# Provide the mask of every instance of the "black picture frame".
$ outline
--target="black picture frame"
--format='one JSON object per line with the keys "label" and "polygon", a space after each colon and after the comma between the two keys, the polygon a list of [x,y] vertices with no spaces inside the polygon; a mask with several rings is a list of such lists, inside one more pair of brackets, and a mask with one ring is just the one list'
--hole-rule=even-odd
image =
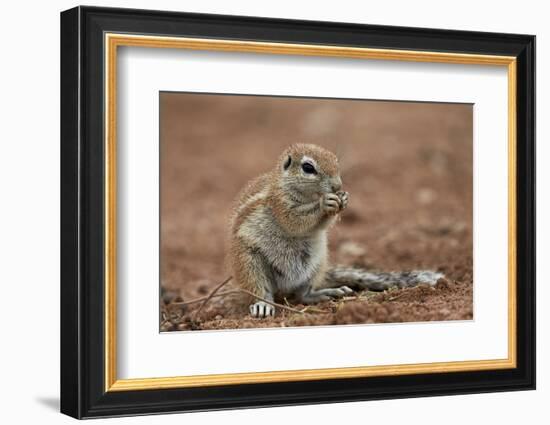
{"label": "black picture frame", "polygon": [[[61,412],[76,418],[82,418],[268,406],[305,404],[535,389],[535,37],[530,35],[474,32],[229,16],[109,8],[77,7],[61,13]],[[104,145],[104,32],[129,33],[322,45],[514,56],[517,60],[517,336],[517,367],[512,369],[288,382],[111,392],[105,391],[104,294]]]}

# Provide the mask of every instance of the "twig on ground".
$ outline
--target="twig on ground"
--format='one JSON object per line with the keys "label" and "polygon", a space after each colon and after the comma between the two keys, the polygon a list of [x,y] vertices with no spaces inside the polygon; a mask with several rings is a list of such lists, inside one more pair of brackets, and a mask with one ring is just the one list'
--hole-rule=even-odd
{"label": "twig on ground", "polygon": [[201,302],[209,299],[210,298],[222,297],[228,295],[241,292],[237,289],[230,289],[230,290],[213,294],[214,295],[210,294],[209,295],[191,300],[190,301],[176,302],[167,305],[170,307],[174,306],[175,307],[181,306],[185,306]]}
{"label": "twig on ground", "polygon": [[358,295],[354,295],[356,296],[343,297],[338,300],[341,302],[343,302],[356,301],[360,300],[361,297]]}
{"label": "twig on ground", "polygon": [[300,311],[303,313],[310,313],[328,314],[332,312],[330,311],[328,311],[317,308],[313,306],[306,306],[305,308]]}
{"label": "twig on ground", "polygon": [[395,296],[391,297],[388,298],[387,301],[393,301],[399,298],[404,295],[405,295],[406,292],[404,291],[399,294]]}
{"label": "twig on ground", "polygon": [[304,312],[300,310],[290,307],[271,301],[268,300],[255,294],[254,293],[243,288],[238,288],[238,290],[249,295],[254,297],[266,303],[282,309],[285,310],[300,314],[304,314]]}
{"label": "twig on ground", "polygon": [[193,316],[193,322],[197,318],[203,308],[208,302],[216,293],[216,292],[229,282],[232,278],[232,276],[230,276],[226,279],[215,288],[207,297],[197,310]]}
{"label": "twig on ground", "polygon": [[219,293],[216,293],[231,280],[233,276],[230,276],[215,288],[209,295],[189,301],[172,303],[167,306],[168,308],[173,307],[184,306],[202,302],[202,303],[193,315],[192,321],[194,322],[204,307],[212,298],[224,296],[237,293],[245,293],[259,300],[284,310],[299,314],[303,314],[308,311],[314,312],[325,313],[325,311],[308,306],[302,310],[299,310],[291,307],[285,297],[285,301],[286,305],[281,304],[268,300],[249,291],[243,288],[238,288]]}

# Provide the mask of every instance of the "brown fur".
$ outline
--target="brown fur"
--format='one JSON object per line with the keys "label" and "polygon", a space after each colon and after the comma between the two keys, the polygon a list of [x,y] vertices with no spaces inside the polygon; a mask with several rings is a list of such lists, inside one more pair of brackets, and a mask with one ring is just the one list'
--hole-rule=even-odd
{"label": "brown fur", "polygon": [[[237,198],[232,217],[228,258],[235,281],[244,288],[269,301],[273,301],[277,295],[291,296],[304,303],[313,303],[353,292],[346,284],[363,289],[386,289],[391,286],[408,286],[420,283],[435,283],[441,274],[428,271],[377,273],[351,268],[328,269],[327,232],[339,213],[345,209],[349,195],[341,190],[342,182],[340,177],[338,161],[334,154],[316,145],[295,144],[284,151],[271,171],[256,178],[246,185]],[[252,316],[263,317],[274,314],[274,306],[260,300],[249,306]]]}
{"label": "brown fur", "polygon": [[[347,196],[344,202],[332,191],[341,187],[337,157],[333,153],[315,145],[297,144],[290,147],[283,152],[273,169],[249,182],[237,197],[231,222],[229,262],[235,280],[238,284],[260,296],[269,299],[278,294],[290,294],[301,291],[311,297],[310,289],[322,287],[328,266],[326,251],[326,230],[333,221],[337,213],[344,208]],[[303,162],[309,162],[315,166],[315,173],[307,173],[303,168]]]}

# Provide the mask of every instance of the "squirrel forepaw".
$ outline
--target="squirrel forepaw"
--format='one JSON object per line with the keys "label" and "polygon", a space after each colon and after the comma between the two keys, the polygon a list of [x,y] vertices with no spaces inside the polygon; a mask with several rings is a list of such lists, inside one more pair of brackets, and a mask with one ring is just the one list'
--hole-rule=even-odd
{"label": "squirrel forepaw", "polygon": [[322,196],[320,200],[321,206],[322,211],[330,215],[336,214],[340,211],[341,207],[341,203],[340,199],[337,194],[331,193],[327,193]]}
{"label": "squirrel forepaw", "polygon": [[275,315],[275,307],[272,305],[262,301],[260,301],[250,305],[249,310],[252,317],[259,318],[263,318]]}
{"label": "squirrel forepaw", "polygon": [[349,193],[344,191],[340,191],[336,193],[328,193],[323,195],[320,201],[321,205],[321,209],[326,213],[330,215],[334,215],[342,211],[346,208],[348,203]]}
{"label": "squirrel forepaw", "polygon": [[335,194],[339,197],[340,201],[340,206],[341,204],[340,210],[344,210],[347,206],[349,197],[349,193],[344,191],[340,191]]}

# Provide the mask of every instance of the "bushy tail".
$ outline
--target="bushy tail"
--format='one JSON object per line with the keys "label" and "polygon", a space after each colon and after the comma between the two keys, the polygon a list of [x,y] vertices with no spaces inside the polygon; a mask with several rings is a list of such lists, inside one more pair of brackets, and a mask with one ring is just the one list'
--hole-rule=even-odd
{"label": "bushy tail", "polygon": [[439,279],[445,277],[442,273],[431,271],[418,270],[398,272],[384,272],[368,271],[364,269],[351,267],[335,267],[327,270],[325,286],[330,287],[346,286],[364,290],[382,291],[394,287],[404,288],[424,284],[435,285]]}

